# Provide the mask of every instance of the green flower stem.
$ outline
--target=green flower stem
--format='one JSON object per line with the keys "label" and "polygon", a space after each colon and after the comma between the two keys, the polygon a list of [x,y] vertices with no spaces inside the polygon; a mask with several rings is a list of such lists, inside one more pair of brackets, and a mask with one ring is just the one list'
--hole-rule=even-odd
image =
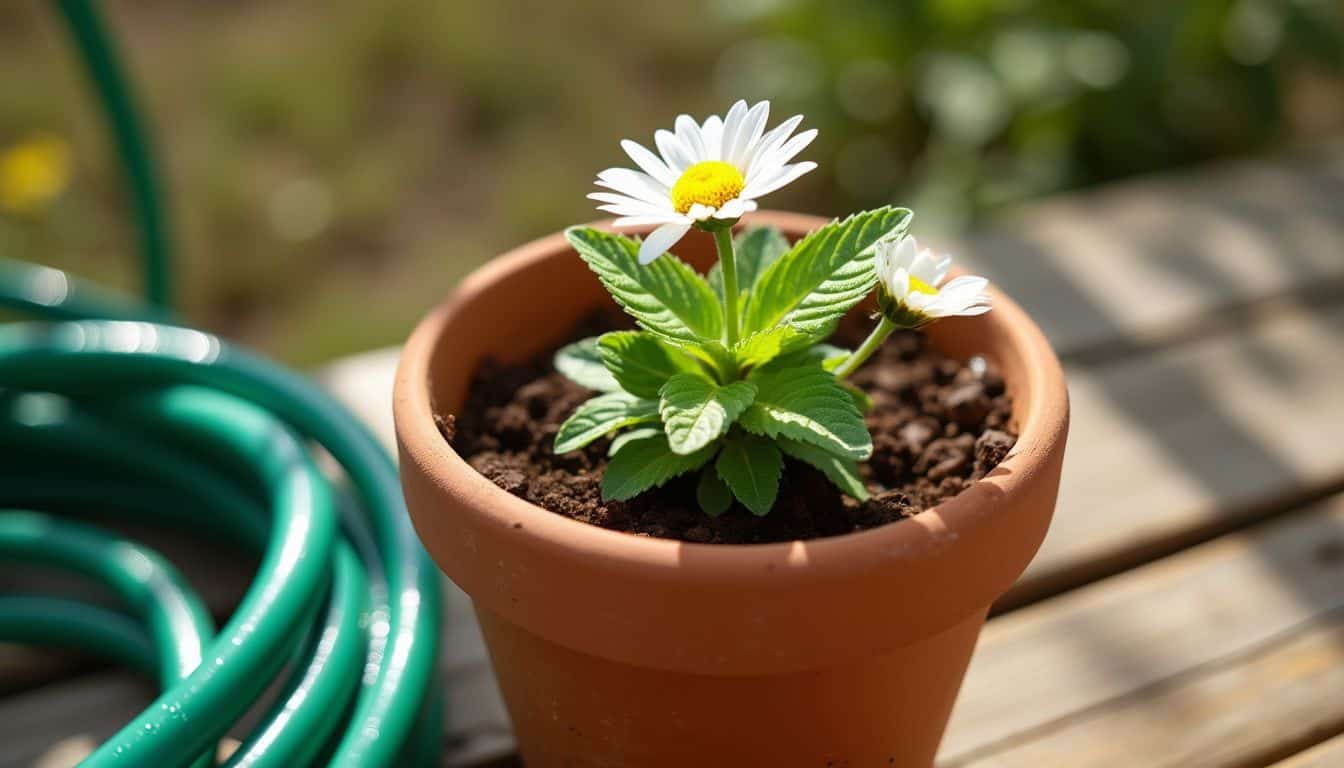
{"label": "green flower stem", "polygon": [[881,345],[892,332],[898,327],[883,315],[878,324],[857,350],[848,357],[836,368],[834,375],[837,380],[843,380],[866,361]]}
{"label": "green flower stem", "polygon": [[734,348],[739,339],[738,305],[739,291],[731,227],[725,227],[714,230],[714,235],[722,271],[723,285],[723,303],[727,345],[729,349]]}

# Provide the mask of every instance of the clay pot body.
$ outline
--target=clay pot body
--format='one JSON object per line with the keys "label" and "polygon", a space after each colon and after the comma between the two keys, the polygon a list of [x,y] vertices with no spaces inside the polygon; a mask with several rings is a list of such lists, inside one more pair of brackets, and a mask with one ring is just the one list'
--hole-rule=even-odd
{"label": "clay pot body", "polygon": [[[960,495],[911,519],[859,533],[792,543],[740,546],[693,544],[608,531],[550,513],[499,489],[467,465],[440,435],[433,415],[455,413],[465,401],[472,374],[485,357],[519,361],[561,341],[575,322],[612,300],[559,234],[521,247],[481,268],[419,325],[403,352],[393,396],[403,487],[418,534],[443,571],[473,598],[525,761],[530,766],[851,766],[929,767],[987,611],[1023,571],[1045,536],[1055,502],[1068,421],[1067,394],[1058,361],[1032,321],[1004,295],[993,295],[995,309],[982,317],[944,320],[929,329],[935,345],[955,357],[985,354],[997,363],[1013,396],[1019,443],[997,469]],[[812,216],[760,212],[746,223],[773,224],[795,239],[824,222]],[[714,261],[711,238],[692,232],[675,248],[700,270]]]}

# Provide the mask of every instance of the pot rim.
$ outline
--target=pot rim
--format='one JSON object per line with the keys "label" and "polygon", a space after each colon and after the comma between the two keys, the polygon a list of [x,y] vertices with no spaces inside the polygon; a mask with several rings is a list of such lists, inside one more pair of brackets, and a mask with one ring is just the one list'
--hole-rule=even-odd
{"label": "pot rim", "polygon": [[[394,387],[394,413],[404,479],[410,463],[431,484],[458,501],[481,529],[510,528],[510,546],[560,560],[575,569],[621,576],[630,589],[673,582],[688,589],[734,586],[743,598],[774,599],[799,588],[846,588],[862,584],[871,574],[910,564],[914,574],[949,574],[922,566],[954,549],[966,548],[979,558],[997,550],[983,539],[1002,536],[1015,523],[1029,530],[1023,542],[1008,548],[1003,563],[989,566],[982,577],[967,576],[953,607],[928,605],[933,597],[901,596],[927,617],[910,616],[910,632],[923,633],[947,627],[970,611],[988,607],[1023,570],[1043,539],[1053,505],[1068,420],[1068,399],[1062,369],[1042,333],[1019,306],[990,285],[992,311],[981,316],[940,321],[929,329],[935,342],[956,334],[1000,338],[1027,360],[1014,393],[1019,438],[1011,452],[992,472],[954,497],[913,517],[867,530],[829,537],[761,544],[705,544],[635,535],[603,528],[553,513],[504,491],[467,464],[438,431],[432,399],[431,362],[474,295],[546,260],[573,253],[561,232],[529,242],[480,267],[418,324],[401,354]],[[819,217],[763,210],[744,218],[743,224],[776,225],[794,237],[828,221]],[[532,623],[502,600],[485,595],[486,606],[527,625]],[[447,574],[458,579],[454,567],[430,547]],[[1048,495],[1045,512],[1018,512],[1032,506]],[[419,529],[425,510],[411,510]],[[610,229],[610,219],[595,224]]]}

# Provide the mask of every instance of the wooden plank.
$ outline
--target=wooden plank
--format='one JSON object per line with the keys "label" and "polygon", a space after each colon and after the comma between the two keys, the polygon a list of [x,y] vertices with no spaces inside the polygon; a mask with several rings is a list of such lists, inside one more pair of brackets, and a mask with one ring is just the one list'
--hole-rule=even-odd
{"label": "wooden plank", "polygon": [[1239,768],[1261,764],[1344,729],[1344,702],[1338,694],[1344,687],[1344,619],[1337,615],[1316,623],[1259,653],[1201,670],[1050,728],[1046,728],[991,753],[944,764],[958,768],[1132,768]]}
{"label": "wooden plank", "polygon": [[[1146,694],[1145,690],[1211,666],[1240,664],[1245,657],[1304,626],[1344,610],[1344,496],[1337,496],[1304,512],[1241,534],[1230,535],[1159,561],[992,620],[981,637],[941,751],[946,764],[956,765],[979,753],[995,754],[1000,745],[1031,734],[1051,732],[1087,712]],[[1123,745],[1131,734],[1119,729],[1115,736]],[[1188,697],[1181,700],[1200,709],[1204,703]],[[1337,702],[1337,714],[1344,718],[1344,697]],[[1073,765],[1093,765],[1081,759]]]}
{"label": "wooden plank", "polygon": [[[123,673],[102,673],[53,683],[22,695],[0,699],[0,768],[72,768],[152,703],[158,693],[151,682]],[[239,741],[231,736],[221,739],[216,756],[222,762],[237,746]]]}
{"label": "wooden plank", "polygon": [[1325,287],[1337,295],[1344,289],[1344,260],[1337,255],[1344,238],[1344,144],[1333,144],[1270,160],[1239,161],[1192,172],[1147,177],[1027,205],[982,233],[951,247],[968,265],[987,275],[1028,310],[1062,354],[1070,356],[1093,347],[1112,347],[1120,340],[1150,344],[1181,333],[1229,308],[1246,310],[1269,298]]}
{"label": "wooden plank", "polygon": [[100,662],[59,651],[6,643],[0,643],[0,698],[34,688],[56,679],[94,670],[101,666]]}
{"label": "wooden plank", "polygon": [[341,359],[317,371],[318,383],[368,426],[393,456],[397,455],[392,414],[392,387],[396,366],[400,356],[400,347],[388,347]]}
{"label": "wooden plank", "polygon": [[1068,371],[1073,417],[1056,515],[1045,545],[1004,605],[1017,605],[1169,552],[1339,487],[1344,478],[1344,454],[1339,453],[1339,425],[1344,423],[1344,398],[1339,395],[1344,371],[1344,306],[1323,310],[1293,310],[1243,333],[1224,335],[1103,366]]}
{"label": "wooden plank", "polygon": [[1337,768],[1344,765],[1344,735],[1337,736],[1306,751],[1274,764],[1271,768]]}
{"label": "wooden plank", "polygon": [[[32,765],[51,753],[70,754],[105,741],[153,700],[156,692],[151,684],[128,674],[88,676],[50,685],[22,695],[0,699],[0,768],[21,768]],[[48,756],[49,762],[54,762],[55,756]]]}

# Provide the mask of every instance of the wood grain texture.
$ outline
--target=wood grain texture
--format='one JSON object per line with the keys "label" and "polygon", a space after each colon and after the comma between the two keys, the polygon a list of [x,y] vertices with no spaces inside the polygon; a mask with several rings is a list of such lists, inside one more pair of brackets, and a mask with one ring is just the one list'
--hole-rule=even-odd
{"label": "wood grain texture", "polygon": [[[1299,514],[1247,532],[1231,535],[992,620],[984,630],[943,744],[942,759],[952,766],[979,752],[994,754],[1003,745],[1037,733],[1068,729],[1061,724],[1129,698],[1139,701],[1161,693],[1150,689],[1212,667],[1234,667],[1253,654],[1306,626],[1344,611],[1344,495]],[[1127,744],[1137,723],[1121,719],[1114,724],[1116,739]],[[1180,701],[1203,707],[1191,694]]]}
{"label": "wood grain texture", "polygon": [[1344,765],[1344,735],[1335,737],[1312,748],[1274,764],[1271,768],[1337,768]]}
{"label": "wood grain texture", "polygon": [[[24,694],[0,699],[0,768],[73,768],[154,701],[158,693],[152,683],[125,673],[110,672],[89,675],[50,684]],[[216,755],[219,762],[227,758],[240,743],[231,735],[220,740]],[[244,722],[250,726],[256,720],[250,715]]]}
{"label": "wood grain texture", "polygon": [[1334,613],[1257,652],[1204,667],[1096,709],[1083,712],[1056,726],[1043,728],[981,756],[946,763],[947,768],[1133,768],[1239,768],[1260,765],[1344,729],[1344,699],[1338,695],[1344,688],[1344,618]]}
{"label": "wood grain texture", "polygon": [[156,692],[151,683],[123,674],[102,674],[82,677],[52,684],[24,694],[0,699],[0,768],[21,768],[32,765],[54,750],[71,755],[79,744],[97,746],[111,736],[153,700]]}
{"label": "wood grain texture", "polygon": [[1289,311],[1244,332],[1225,334],[1109,365],[1067,371],[1073,416],[1055,520],[1042,549],[1003,605],[1014,605],[1068,588],[1181,548],[1337,488],[1344,482],[1344,454],[1340,453],[1338,427],[1344,420],[1340,383],[1344,378],[1344,307]]}
{"label": "wood grain texture", "polygon": [[1232,162],[1199,170],[1127,181],[1024,206],[996,226],[951,247],[966,265],[982,272],[1023,305],[1065,357],[1096,347],[1113,347],[1119,341],[1143,344],[1159,342],[1230,308],[1240,312],[1272,297],[1295,294],[1324,285],[1344,289],[1344,259],[1338,258],[1344,237],[1344,144],[1334,144],[1274,159]]}

